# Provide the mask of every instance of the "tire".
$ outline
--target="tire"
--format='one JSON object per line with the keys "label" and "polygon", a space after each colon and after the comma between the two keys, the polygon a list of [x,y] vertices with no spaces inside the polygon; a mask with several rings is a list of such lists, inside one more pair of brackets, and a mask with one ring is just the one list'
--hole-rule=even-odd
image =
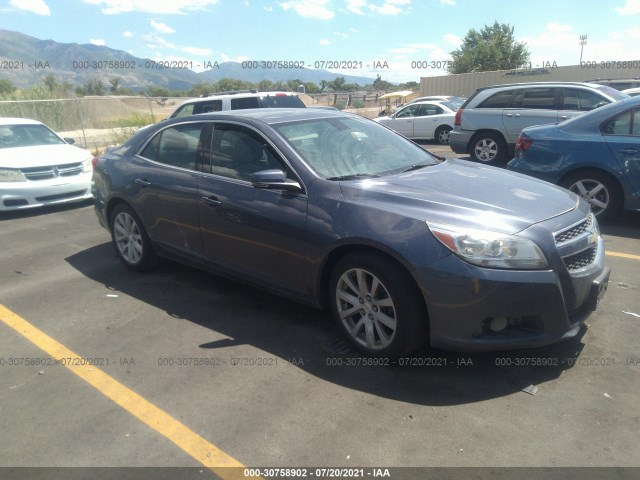
{"label": "tire", "polygon": [[152,268],[158,264],[159,259],[153,250],[150,240],[141,221],[132,208],[125,204],[119,204],[114,209],[110,218],[110,227],[113,243],[116,251],[121,261],[128,267],[134,270],[143,272]]}
{"label": "tire", "polygon": [[622,201],[622,195],[619,185],[607,175],[596,171],[585,170],[571,175],[562,182],[562,186],[577,194],[588,201],[591,206],[592,211],[599,221],[607,220],[613,217],[619,212]]}
{"label": "tire", "polygon": [[371,253],[348,254],[338,261],[333,270],[330,279],[329,301],[334,320],[350,342],[357,350],[367,356],[395,358],[413,352],[425,344],[427,340],[427,315],[420,293],[412,278],[400,265],[380,255]]}
{"label": "tire", "polygon": [[444,145],[448,145],[450,138],[449,134],[452,129],[452,127],[444,125],[437,128],[435,134],[435,139],[439,144]]}
{"label": "tire", "polygon": [[502,136],[496,133],[488,132],[475,135],[472,139],[470,145],[470,156],[472,160],[483,163],[489,163],[494,164],[502,162],[506,156],[506,144]]}

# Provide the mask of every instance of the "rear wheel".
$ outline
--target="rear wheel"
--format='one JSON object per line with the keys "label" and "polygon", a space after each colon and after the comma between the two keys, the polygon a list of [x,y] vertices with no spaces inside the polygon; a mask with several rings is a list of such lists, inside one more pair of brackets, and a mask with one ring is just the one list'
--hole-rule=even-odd
{"label": "rear wheel", "polygon": [[575,173],[566,178],[562,185],[569,190],[575,193],[588,201],[594,214],[600,221],[608,219],[614,216],[619,210],[621,206],[622,196],[619,186],[610,178],[606,175],[596,171],[590,171],[586,170],[584,171]]}
{"label": "rear wheel", "polygon": [[445,125],[439,127],[438,128],[435,133],[435,138],[438,142],[440,144],[444,145],[448,145],[450,140],[450,132],[452,129],[452,127]]}
{"label": "rear wheel", "polygon": [[125,204],[120,204],[115,207],[111,215],[111,220],[110,224],[113,243],[120,259],[127,267],[140,271],[145,271],[155,266],[158,262],[158,258],[153,250],[150,240],[139,218],[132,208]]}
{"label": "rear wheel", "polygon": [[330,301],[332,313],[337,324],[354,347],[365,355],[379,357],[395,357],[407,354],[421,347],[426,342],[427,322],[425,308],[418,289],[408,273],[400,265],[380,255],[363,253],[348,255],[339,260],[332,273],[330,281]]}
{"label": "rear wheel", "polygon": [[498,163],[504,160],[506,156],[506,144],[503,138],[497,133],[488,132],[475,135],[471,142],[470,155],[473,160],[484,163]]}

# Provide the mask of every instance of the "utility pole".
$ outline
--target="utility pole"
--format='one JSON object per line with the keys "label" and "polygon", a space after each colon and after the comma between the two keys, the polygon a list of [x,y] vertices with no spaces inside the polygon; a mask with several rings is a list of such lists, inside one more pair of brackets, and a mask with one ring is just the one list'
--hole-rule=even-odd
{"label": "utility pole", "polygon": [[582,65],[583,49],[585,44],[587,44],[587,36],[586,34],[584,35],[580,35],[579,37],[580,41],[579,43],[581,46],[580,61],[580,65]]}

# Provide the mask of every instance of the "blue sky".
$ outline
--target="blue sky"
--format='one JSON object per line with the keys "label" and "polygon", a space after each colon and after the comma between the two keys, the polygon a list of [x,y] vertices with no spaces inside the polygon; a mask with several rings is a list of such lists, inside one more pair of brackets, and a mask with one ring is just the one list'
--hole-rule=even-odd
{"label": "blue sky", "polygon": [[[527,42],[533,66],[556,62],[558,66],[579,64],[580,54],[579,35],[588,35],[582,60],[640,60],[640,0],[539,0],[535,2],[518,0],[508,2],[495,0],[0,0],[0,28],[17,31],[39,38],[71,43],[93,43],[127,51],[139,57],[161,60],[181,59],[201,63],[205,61],[279,60],[302,61],[307,65],[324,60],[362,62],[362,69],[333,71],[375,77],[378,72],[386,80],[401,82],[446,72],[441,67],[470,28],[480,29],[496,20],[514,26],[517,39]],[[411,61],[427,61],[430,68],[420,69],[412,68]],[[388,68],[373,70],[373,62],[387,62]],[[640,76],[640,71],[635,70],[632,76]]]}

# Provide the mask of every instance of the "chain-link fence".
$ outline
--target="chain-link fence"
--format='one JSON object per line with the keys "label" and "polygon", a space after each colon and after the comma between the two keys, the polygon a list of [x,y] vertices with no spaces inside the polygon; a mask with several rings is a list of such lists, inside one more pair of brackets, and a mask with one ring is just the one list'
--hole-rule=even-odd
{"label": "chain-link fence", "polygon": [[9,117],[30,118],[44,123],[63,137],[73,138],[78,146],[98,152],[109,146],[118,145],[134,133],[137,128],[156,122],[168,117],[178,105],[188,98],[164,98],[129,96],[107,96],[64,99],[0,101],[0,117]]}

